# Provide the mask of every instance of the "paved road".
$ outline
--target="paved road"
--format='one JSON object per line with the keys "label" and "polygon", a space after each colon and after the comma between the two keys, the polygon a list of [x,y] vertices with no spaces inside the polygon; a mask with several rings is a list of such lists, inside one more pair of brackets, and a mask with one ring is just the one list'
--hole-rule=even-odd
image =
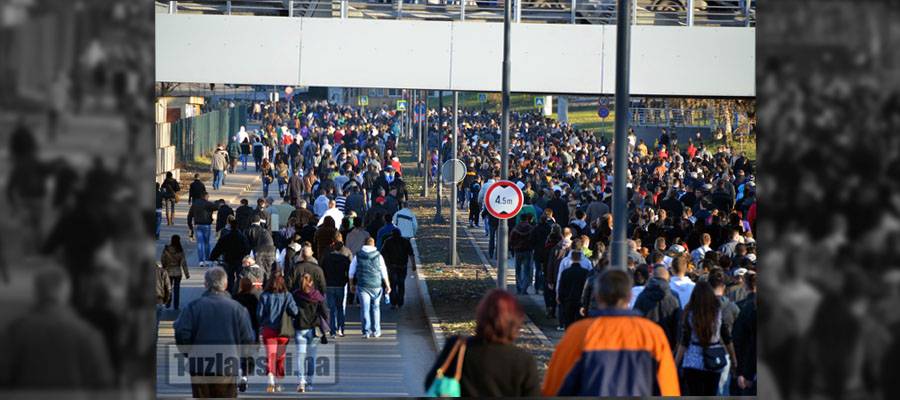
{"label": "paved road", "polygon": [[[394,311],[386,306],[382,306],[382,319],[383,337],[376,339],[361,339],[359,307],[355,305],[348,306],[347,336],[330,341],[327,345],[320,345],[320,354],[325,353],[324,346],[333,346],[336,357],[335,369],[337,373],[336,384],[315,385],[314,390],[303,395],[285,391],[277,396],[335,396],[340,397],[363,396],[420,396],[424,394],[423,381],[435,357],[435,351],[419,294],[415,287],[415,276],[411,275],[407,282],[406,305],[402,311]],[[162,397],[182,397],[191,395],[189,385],[169,384],[166,378],[167,367],[165,363],[167,346],[173,343],[172,321],[178,316],[176,311],[168,311],[160,324],[157,354],[157,396]],[[226,178],[226,184],[221,190],[210,192],[210,200],[224,199],[236,207],[240,198],[247,198],[252,204],[261,194],[261,184],[252,169],[246,173],[239,172]],[[195,243],[183,240],[192,278],[181,283],[181,303],[186,304],[203,293],[202,280],[203,270],[197,266],[196,247]],[[170,227],[164,226],[157,244],[157,256],[173,234],[180,234],[182,238],[187,239],[186,215],[188,208],[185,199],[176,206],[175,226]],[[251,384],[244,396],[271,395],[265,393],[265,384]],[[292,390],[293,386],[285,384],[285,390]],[[207,189],[211,190],[211,184],[207,183]]]}

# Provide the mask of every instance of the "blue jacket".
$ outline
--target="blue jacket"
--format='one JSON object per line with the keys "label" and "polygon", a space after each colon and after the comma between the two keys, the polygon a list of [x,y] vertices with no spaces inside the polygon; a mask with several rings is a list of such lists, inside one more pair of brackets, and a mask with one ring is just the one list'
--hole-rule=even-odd
{"label": "blue jacket", "polygon": [[268,327],[277,331],[281,329],[281,317],[286,309],[289,316],[293,317],[297,315],[298,311],[297,305],[290,293],[286,292],[282,293],[264,292],[261,296],[257,308],[257,313],[260,327]]}
{"label": "blue jacket", "polygon": [[384,242],[385,238],[389,237],[396,226],[392,223],[388,223],[378,230],[376,238],[376,248],[380,251]]}
{"label": "blue jacket", "polygon": [[[199,298],[193,301],[184,308],[178,318],[174,323],[175,340],[179,350],[192,356],[202,356],[207,352],[222,352],[224,357],[239,356],[238,345],[250,345],[255,343],[255,336],[251,325],[250,316],[246,309],[239,303],[231,298],[227,293],[207,291]],[[191,345],[226,345],[211,347],[197,347],[192,350]],[[189,372],[193,375],[203,374],[203,371],[196,371],[192,368]]]}

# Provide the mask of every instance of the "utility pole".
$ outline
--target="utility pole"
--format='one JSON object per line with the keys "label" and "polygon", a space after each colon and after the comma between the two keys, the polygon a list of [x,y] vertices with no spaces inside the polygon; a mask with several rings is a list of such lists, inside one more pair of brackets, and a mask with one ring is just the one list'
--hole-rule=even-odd
{"label": "utility pole", "polygon": [[628,219],[626,184],[628,167],[627,162],[627,133],[629,122],[629,115],[630,43],[630,5],[628,0],[618,0],[617,19],[616,76],[615,104],[614,169],[612,200],[613,228],[611,242],[611,268],[626,270],[626,259],[628,252],[626,246],[626,234]]}
{"label": "utility pole", "polygon": [[[457,245],[456,241],[457,237],[457,191],[456,182],[452,181],[450,189],[451,190],[450,197],[451,209],[450,213],[451,225],[451,233],[450,240],[451,244],[450,259],[450,264],[453,268],[458,265]],[[454,160],[457,159],[458,118],[458,92],[453,90],[453,125],[451,137],[451,152],[450,159]]]}
{"label": "utility pole", "polygon": [[428,197],[428,177],[430,174],[430,160],[427,159],[428,143],[428,119],[427,114],[428,110],[427,105],[428,94],[426,89],[424,92],[423,101],[426,111],[426,115],[422,123],[420,127],[421,146],[423,170],[424,171],[423,180],[423,188],[422,197]]}
{"label": "utility pole", "polygon": [[[509,178],[508,172],[509,152],[510,87],[509,88],[510,74],[510,40],[511,0],[504,0],[503,50],[502,83],[501,154],[501,179],[505,180]],[[507,220],[500,220],[497,240],[499,247],[497,251],[498,264],[497,279],[498,288],[506,290],[507,261],[508,249],[508,227]]]}
{"label": "utility pole", "polygon": [[[441,152],[443,129],[443,90],[438,91],[439,106],[438,107],[438,119],[437,142],[438,168],[442,165],[443,159]],[[443,180],[440,173],[438,173],[436,178],[437,186],[436,197],[437,195],[436,210],[436,214],[434,219],[434,223],[444,223],[445,220],[442,214],[442,192]]]}

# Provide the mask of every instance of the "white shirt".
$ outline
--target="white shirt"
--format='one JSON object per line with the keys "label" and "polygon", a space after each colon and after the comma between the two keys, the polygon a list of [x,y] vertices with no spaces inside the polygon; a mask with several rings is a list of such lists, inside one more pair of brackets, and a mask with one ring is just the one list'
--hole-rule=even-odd
{"label": "white shirt", "polygon": [[[329,199],[324,194],[317,197],[314,203],[313,212],[318,216],[324,216],[326,211],[328,210],[328,205]],[[337,223],[339,221],[334,221]]]}
{"label": "white shirt", "polygon": [[324,221],[325,217],[329,216],[333,218],[335,222],[335,227],[340,228],[344,215],[336,206],[327,210],[322,216],[319,220],[317,227],[322,225]]}
{"label": "white shirt", "polygon": [[633,309],[635,302],[638,297],[643,291],[645,287],[646,286],[642,285],[640,286],[636,286],[632,287],[631,292],[632,293],[628,308]]}
{"label": "white shirt", "polygon": [[[383,256],[379,253],[375,260],[376,265],[378,266],[382,276],[383,281],[388,279],[388,274]],[[357,265],[357,257],[353,257],[349,269],[349,275],[351,279],[355,276]],[[369,252],[377,251],[376,247],[368,245],[363,245],[360,251]]]}
{"label": "white shirt", "polygon": [[[415,237],[417,229],[417,221],[415,216],[411,210],[407,208],[403,208],[395,213],[393,219],[393,223],[401,232],[402,237],[409,239]],[[401,216],[403,218],[397,218]]]}
{"label": "white shirt", "polygon": [[678,297],[681,303],[681,307],[683,310],[690,299],[695,283],[686,277],[682,277],[672,276],[669,283],[671,289]]}

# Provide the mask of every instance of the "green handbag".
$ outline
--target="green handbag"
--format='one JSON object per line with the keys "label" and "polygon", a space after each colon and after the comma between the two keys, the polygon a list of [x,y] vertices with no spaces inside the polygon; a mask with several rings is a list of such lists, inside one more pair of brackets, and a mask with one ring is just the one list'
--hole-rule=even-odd
{"label": "green handbag", "polygon": [[[460,338],[454,343],[453,347],[441,367],[437,369],[435,379],[426,394],[430,397],[461,397],[461,392],[460,381],[466,345],[466,338]],[[454,377],[450,378],[443,376],[454,356],[456,356],[456,365]]]}

